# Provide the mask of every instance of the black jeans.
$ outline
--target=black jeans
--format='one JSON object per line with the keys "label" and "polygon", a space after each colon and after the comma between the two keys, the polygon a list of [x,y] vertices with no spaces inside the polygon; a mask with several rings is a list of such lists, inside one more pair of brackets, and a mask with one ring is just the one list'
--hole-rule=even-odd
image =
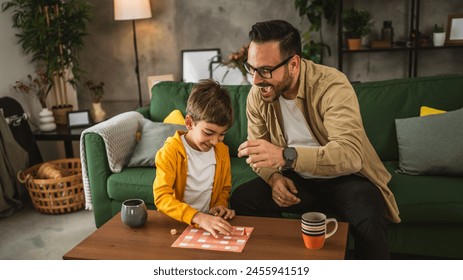
{"label": "black jeans", "polygon": [[387,227],[388,221],[385,217],[387,209],[385,201],[378,187],[365,178],[357,175],[351,175],[328,179],[305,179],[292,171],[284,171],[284,176],[292,179],[298,191],[297,197],[301,199],[300,203],[287,207],[280,207],[273,201],[271,189],[267,183],[259,177],[238,187],[232,194],[230,201],[231,208],[235,210],[237,215],[279,217],[283,212],[301,214],[312,211],[322,212],[336,216],[339,220],[348,222],[350,226],[349,230],[355,241],[355,249],[354,253],[356,259],[390,259],[390,253],[387,241]]}

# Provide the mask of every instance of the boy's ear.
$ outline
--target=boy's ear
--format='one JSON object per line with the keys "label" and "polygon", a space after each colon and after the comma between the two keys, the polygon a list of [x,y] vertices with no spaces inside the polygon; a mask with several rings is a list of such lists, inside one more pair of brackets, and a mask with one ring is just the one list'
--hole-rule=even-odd
{"label": "boy's ear", "polygon": [[185,125],[188,130],[191,130],[193,128],[193,124],[194,124],[192,119],[190,115],[187,114],[185,117]]}

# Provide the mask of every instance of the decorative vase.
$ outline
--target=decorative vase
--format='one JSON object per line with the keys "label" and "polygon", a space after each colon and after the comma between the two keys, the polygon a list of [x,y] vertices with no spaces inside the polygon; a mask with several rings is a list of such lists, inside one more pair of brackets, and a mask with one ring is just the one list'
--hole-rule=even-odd
{"label": "decorative vase", "polygon": [[241,85],[250,85],[250,82],[248,80],[247,75],[243,75],[242,78]]}
{"label": "decorative vase", "polygon": [[92,114],[92,118],[95,123],[98,123],[104,121],[106,116],[106,113],[103,109],[100,102],[96,103],[92,103],[92,109],[93,107]]}
{"label": "decorative vase", "polygon": [[440,33],[433,33],[433,42],[434,46],[443,46],[445,41],[446,33],[444,32]]}
{"label": "decorative vase", "polygon": [[39,114],[39,119],[40,123],[39,127],[41,131],[46,132],[52,131],[56,129],[55,119],[54,119],[52,111],[51,111],[47,108],[42,108],[41,112]]}

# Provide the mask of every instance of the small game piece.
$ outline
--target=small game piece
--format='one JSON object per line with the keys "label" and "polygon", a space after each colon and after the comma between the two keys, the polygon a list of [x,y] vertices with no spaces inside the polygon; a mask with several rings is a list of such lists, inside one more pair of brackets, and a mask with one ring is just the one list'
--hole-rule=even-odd
{"label": "small game piece", "polygon": [[176,235],[177,234],[177,230],[175,229],[171,229],[170,232],[171,235]]}
{"label": "small game piece", "polygon": [[247,235],[246,228],[244,228],[242,235]]}

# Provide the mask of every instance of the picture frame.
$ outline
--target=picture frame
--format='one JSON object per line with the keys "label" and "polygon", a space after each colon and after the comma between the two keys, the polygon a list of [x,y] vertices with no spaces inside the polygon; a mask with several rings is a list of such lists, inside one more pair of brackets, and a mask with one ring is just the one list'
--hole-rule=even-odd
{"label": "picture frame", "polygon": [[200,49],[182,50],[182,82],[191,82],[195,83],[202,79],[206,79],[211,78],[211,73],[210,69],[213,62],[220,62],[220,48],[210,48],[208,49]]}
{"label": "picture frame", "polygon": [[454,45],[463,45],[463,14],[455,14],[453,15],[449,15],[448,18],[447,28],[446,35],[445,44]]}
{"label": "picture frame", "polygon": [[165,75],[160,75],[148,76],[147,78],[148,90],[148,94],[150,101],[152,96],[151,91],[154,85],[155,85],[160,82],[165,81],[174,81],[174,75],[172,74],[163,74]]}
{"label": "picture frame", "polygon": [[88,127],[92,125],[91,117],[90,114],[90,110],[80,110],[78,111],[71,111],[67,112],[67,120],[68,128],[75,128]]}

